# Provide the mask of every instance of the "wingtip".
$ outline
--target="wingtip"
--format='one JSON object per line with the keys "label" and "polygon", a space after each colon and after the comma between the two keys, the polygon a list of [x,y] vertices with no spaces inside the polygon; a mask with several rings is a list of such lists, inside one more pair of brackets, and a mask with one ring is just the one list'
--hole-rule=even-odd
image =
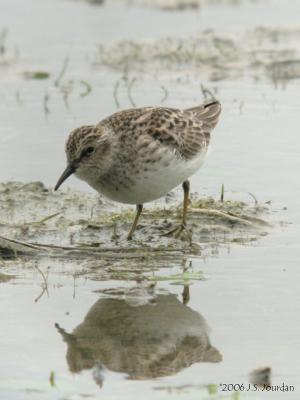
{"label": "wingtip", "polygon": [[221,107],[221,105],[220,101],[216,100],[212,100],[214,101],[211,101],[207,103],[204,104],[204,108],[207,108],[214,105],[217,105]]}

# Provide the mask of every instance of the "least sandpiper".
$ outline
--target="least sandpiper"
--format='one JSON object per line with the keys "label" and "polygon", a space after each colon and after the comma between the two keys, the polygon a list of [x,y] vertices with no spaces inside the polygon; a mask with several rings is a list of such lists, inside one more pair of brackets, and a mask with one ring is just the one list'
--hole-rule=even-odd
{"label": "least sandpiper", "polygon": [[96,125],[83,126],[71,132],[66,144],[67,167],[56,184],[55,191],[73,173],[103,195],[118,202],[136,205],[136,215],[128,236],[131,240],[144,204],[164,196],[175,187],[182,183],[184,193],[183,212],[181,228],[185,228],[190,185],[188,180],[202,165],[209,146],[211,130],[216,126],[221,110],[219,101],[212,101],[202,105],[187,109],[178,109],[159,107],[153,107],[135,108],[118,112],[106,118]]}

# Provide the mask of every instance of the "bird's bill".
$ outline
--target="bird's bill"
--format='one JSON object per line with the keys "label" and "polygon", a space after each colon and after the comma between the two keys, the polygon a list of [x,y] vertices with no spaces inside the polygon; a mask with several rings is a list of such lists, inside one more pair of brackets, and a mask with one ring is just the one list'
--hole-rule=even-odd
{"label": "bird's bill", "polygon": [[58,190],[58,189],[66,179],[76,171],[76,167],[74,163],[69,163],[66,168],[60,177],[54,189],[55,191]]}

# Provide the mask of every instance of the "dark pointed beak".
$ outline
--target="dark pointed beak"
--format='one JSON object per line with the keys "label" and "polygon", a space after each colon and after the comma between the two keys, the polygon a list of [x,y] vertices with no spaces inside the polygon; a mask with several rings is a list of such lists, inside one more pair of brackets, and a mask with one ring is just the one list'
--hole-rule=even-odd
{"label": "dark pointed beak", "polygon": [[66,168],[60,177],[54,189],[55,191],[58,190],[58,189],[66,179],[76,171],[77,167],[75,162],[70,162],[72,163],[68,164]]}

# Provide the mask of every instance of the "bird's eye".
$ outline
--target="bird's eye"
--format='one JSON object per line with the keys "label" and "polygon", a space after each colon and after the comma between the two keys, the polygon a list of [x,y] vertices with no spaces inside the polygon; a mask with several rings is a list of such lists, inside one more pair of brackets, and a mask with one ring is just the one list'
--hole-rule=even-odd
{"label": "bird's eye", "polygon": [[83,151],[83,155],[86,156],[88,156],[92,154],[94,152],[95,148],[93,147],[88,147]]}

